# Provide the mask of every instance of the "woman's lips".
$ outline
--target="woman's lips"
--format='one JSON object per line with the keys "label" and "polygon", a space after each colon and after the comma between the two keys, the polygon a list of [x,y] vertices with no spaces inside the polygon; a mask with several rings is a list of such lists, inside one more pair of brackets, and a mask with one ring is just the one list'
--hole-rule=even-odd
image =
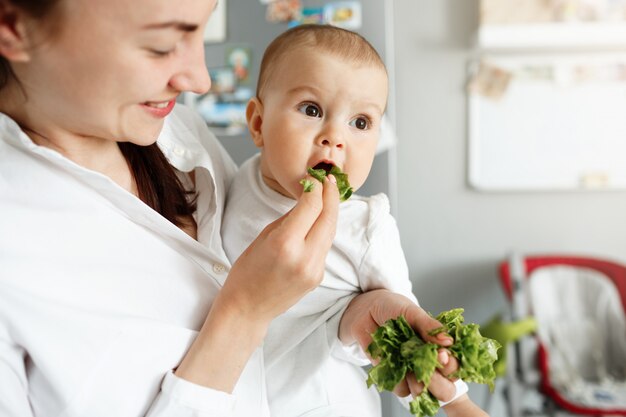
{"label": "woman's lips", "polygon": [[173,99],[168,101],[154,102],[146,102],[141,104],[144,109],[154,116],[159,118],[163,118],[167,116],[171,112],[177,100]]}

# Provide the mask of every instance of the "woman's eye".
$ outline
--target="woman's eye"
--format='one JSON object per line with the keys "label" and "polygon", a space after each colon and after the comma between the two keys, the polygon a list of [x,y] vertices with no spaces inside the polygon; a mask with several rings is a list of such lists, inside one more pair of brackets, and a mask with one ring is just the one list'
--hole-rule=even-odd
{"label": "woman's eye", "polygon": [[369,128],[369,121],[365,118],[361,117],[358,117],[350,122],[350,125],[360,130],[365,130]]}
{"label": "woman's eye", "polygon": [[175,48],[171,48],[173,49],[164,50],[152,49],[148,50],[154,55],[158,57],[165,57],[171,55],[175,50]]}
{"label": "woman's eye", "polygon": [[303,104],[298,107],[298,111],[299,111],[310,117],[321,117],[321,112],[320,108],[316,105],[310,103],[306,103],[304,104]]}

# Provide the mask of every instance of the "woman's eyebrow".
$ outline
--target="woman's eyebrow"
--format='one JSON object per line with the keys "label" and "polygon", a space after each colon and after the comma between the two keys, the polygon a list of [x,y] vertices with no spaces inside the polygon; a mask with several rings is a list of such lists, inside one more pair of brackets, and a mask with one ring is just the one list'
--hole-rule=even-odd
{"label": "woman's eyebrow", "polygon": [[199,26],[197,24],[180,21],[166,21],[168,22],[155,23],[146,25],[142,28],[147,30],[164,29],[168,29],[170,28],[185,32],[193,32],[197,30]]}
{"label": "woman's eyebrow", "polygon": [[[151,30],[156,29],[165,29],[172,28],[180,31],[187,32],[193,32],[197,30],[199,26],[198,24],[185,22],[183,21],[179,21],[173,20],[175,21],[169,21],[157,23],[149,24],[143,27],[143,29]],[[216,1],[215,5],[213,10],[217,9],[219,1]]]}

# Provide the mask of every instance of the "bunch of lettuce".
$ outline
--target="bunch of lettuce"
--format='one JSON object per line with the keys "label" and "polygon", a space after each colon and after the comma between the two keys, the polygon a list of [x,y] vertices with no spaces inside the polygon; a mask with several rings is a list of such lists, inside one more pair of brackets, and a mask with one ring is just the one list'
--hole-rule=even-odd
{"label": "bunch of lettuce", "polygon": [[[328,171],[321,169],[316,169],[309,167],[307,170],[309,174],[322,183],[326,177],[331,173],[336,179],[340,197],[340,201],[345,201],[351,197],[353,190],[349,183],[347,174],[343,173],[339,167],[334,166]],[[313,182],[307,179],[303,179],[299,182],[303,187],[305,192],[309,192],[313,190],[314,184]]]}
{"label": "bunch of lettuce", "polygon": [[[427,389],[435,369],[442,367],[438,360],[439,345],[424,341],[410,326],[404,317],[400,316],[396,319],[390,319],[372,334],[373,341],[367,349],[373,359],[380,359],[380,362],[369,370],[367,382],[368,387],[375,383],[379,391],[391,391],[409,372],[413,372],[418,382],[422,382],[426,388],[410,404],[410,412],[418,417],[433,416],[439,408],[439,402]],[[478,324],[463,324],[463,309],[459,308],[440,313],[436,318],[443,326],[428,333],[432,335],[444,332],[449,334],[453,340],[453,345],[447,349],[459,362],[459,370],[451,376],[460,378],[467,382],[486,384],[493,390],[495,375],[493,365],[497,358],[497,350],[501,347],[497,341],[481,336]]]}

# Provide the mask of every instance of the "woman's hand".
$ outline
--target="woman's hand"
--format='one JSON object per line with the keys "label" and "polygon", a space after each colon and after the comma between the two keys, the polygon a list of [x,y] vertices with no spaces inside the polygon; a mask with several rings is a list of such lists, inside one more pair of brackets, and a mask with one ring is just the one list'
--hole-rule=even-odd
{"label": "woman's hand", "polygon": [[[424,340],[438,344],[442,346],[439,352],[439,360],[443,367],[434,373],[430,382],[429,389],[435,397],[442,401],[447,401],[453,398],[456,390],[452,381],[447,376],[458,370],[458,362],[443,347],[450,346],[453,342],[451,336],[441,333],[436,336],[429,335],[428,331],[441,327],[440,323],[406,297],[386,290],[373,290],[361,294],[354,298],[344,313],[340,324],[339,335],[342,342],[347,345],[357,341],[366,353],[367,349],[372,340],[371,334],[387,320],[403,315],[412,328],[416,330]],[[404,397],[410,394],[417,395],[423,390],[423,384],[417,382],[413,374],[409,374],[393,391],[397,396]]]}
{"label": "woman's hand", "polygon": [[219,297],[224,299],[242,315],[250,320],[267,323],[292,306],[307,293],[317,287],[323,279],[326,257],[334,239],[338,212],[339,196],[334,176],[325,180],[323,186],[314,187],[310,192],[303,192],[295,207],[287,214],[267,226],[242,254],[233,266]]}
{"label": "woman's hand", "polygon": [[176,371],[177,376],[197,384],[231,393],[251,355],[260,344],[272,319],[287,310],[308,292],[316,288],[322,282],[325,265],[325,259],[334,239],[340,197],[333,177],[307,193],[303,193],[296,205],[289,213],[267,226],[234,264],[222,289],[213,302],[211,309],[199,334]]}

